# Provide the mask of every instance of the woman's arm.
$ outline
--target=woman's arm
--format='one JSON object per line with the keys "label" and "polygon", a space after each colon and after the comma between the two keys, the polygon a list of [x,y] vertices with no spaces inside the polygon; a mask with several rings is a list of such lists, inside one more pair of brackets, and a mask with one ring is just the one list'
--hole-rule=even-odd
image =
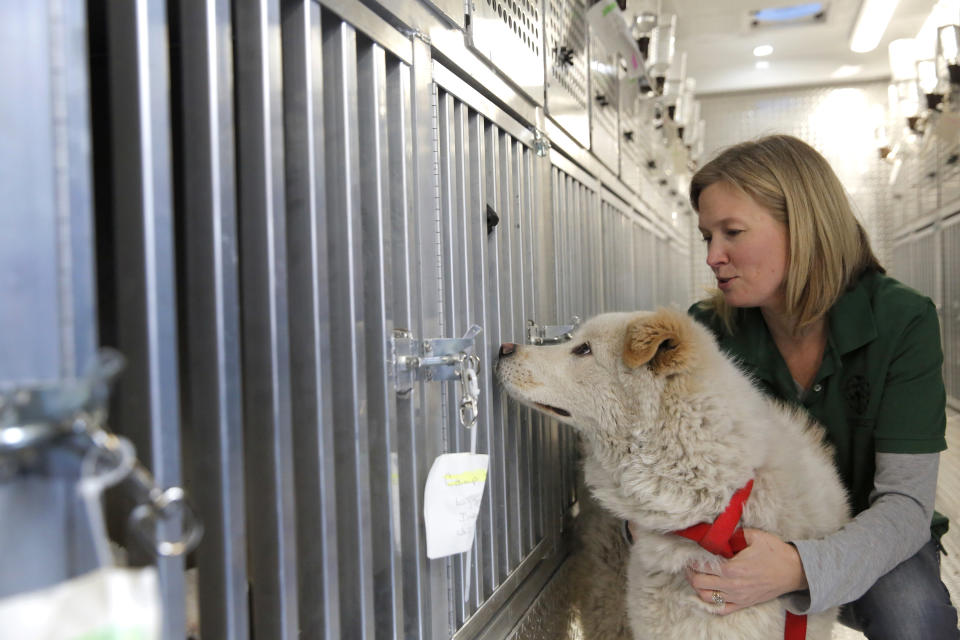
{"label": "woman's arm", "polygon": [[[877,579],[914,554],[929,540],[940,453],[922,454],[893,454],[881,453],[876,455],[875,489],[870,496],[871,505],[842,529],[821,539],[786,543],[770,533],[747,530],[748,547],[722,566],[717,574],[689,570],[687,579],[705,601],[711,602],[713,591],[721,591],[727,604],[717,613],[727,613],[789,593],[789,609],[797,614],[814,613],[857,599],[873,585]],[[796,591],[806,580],[807,590]],[[795,565],[798,553],[801,567]]]}
{"label": "woman's arm", "polygon": [[796,613],[813,613],[857,599],[871,587],[877,579],[917,552],[930,538],[930,524],[933,513],[940,453],[916,454],[877,453],[876,458],[875,487],[870,497],[870,506],[839,531],[822,539],[797,541],[793,543],[800,555],[810,591],[791,595],[791,608]]}

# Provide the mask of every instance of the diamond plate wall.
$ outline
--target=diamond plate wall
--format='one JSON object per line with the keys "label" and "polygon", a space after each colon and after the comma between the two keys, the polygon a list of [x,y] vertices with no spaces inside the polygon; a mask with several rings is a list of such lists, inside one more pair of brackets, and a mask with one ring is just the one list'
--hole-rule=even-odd
{"label": "diamond plate wall", "polygon": [[[701,97],[703,117],[706,121],[706,130],[704,163],[726,146],[765,135],[779,133],[794,135],[808,142],[822,153],[831,164],[851,196],[857,213],[870,237],[875,252],[882,263],[888,260],[892,227],[889,223],[889,215],[880,214],[887,210],[887,184],[890,167],[879,158],[874,140],[874,123],[864,114],[870,114],[876,104],[885,107],[887,100],[886,83],[875,82],[853,85],[742,93]],[[699,242],[695,253],[694,290],[697,297],[702,297],[703,287],[713,285],[712,275],[705,265],[705,247]]]}

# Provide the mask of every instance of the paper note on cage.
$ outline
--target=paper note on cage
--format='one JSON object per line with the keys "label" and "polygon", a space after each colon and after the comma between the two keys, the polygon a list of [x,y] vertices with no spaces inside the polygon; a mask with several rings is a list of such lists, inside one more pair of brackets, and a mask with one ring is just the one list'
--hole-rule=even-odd
{"label": "paper note on cage", "polygon": [[424,515],[428,558],[434,559],[464,552],[471,548],[484,489],[489,460],[486,454],[455,453],[440,455],[434,462],[427,477],[424,499]]}

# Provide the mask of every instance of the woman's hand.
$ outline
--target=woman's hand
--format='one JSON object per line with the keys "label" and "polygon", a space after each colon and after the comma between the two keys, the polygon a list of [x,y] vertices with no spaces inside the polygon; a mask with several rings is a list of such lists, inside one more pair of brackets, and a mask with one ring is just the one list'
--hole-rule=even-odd
{"label": "woman's hand", "polygon": [[796,548],[773,534],[758,529],[744,529],[747,546],[716,570],[698,566],[689,566],[686,571],[686,577],[701,599],[710,604],[719,605],[715,594],[719,593],[723,600],[723,607],[715,606],[716,613],[725,615],[746,607],[773,599],[790,592],[804,589],[808,587],[800,558]]}

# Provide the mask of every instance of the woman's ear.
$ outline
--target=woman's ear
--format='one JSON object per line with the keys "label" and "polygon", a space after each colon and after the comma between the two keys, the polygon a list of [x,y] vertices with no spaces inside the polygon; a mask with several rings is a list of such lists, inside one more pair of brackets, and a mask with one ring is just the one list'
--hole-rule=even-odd
{"label": "woman's ear", "polygon": [[688,369],[692,364],[693,347],[692,343],[693,333],[690,324],[695,321],[684,314],[668,309],[660,309],[655,314],[638,317],[629,322],[626,331],[623,352],[623,361],[630,368],[645,366],[658,375],[672,375]]}

